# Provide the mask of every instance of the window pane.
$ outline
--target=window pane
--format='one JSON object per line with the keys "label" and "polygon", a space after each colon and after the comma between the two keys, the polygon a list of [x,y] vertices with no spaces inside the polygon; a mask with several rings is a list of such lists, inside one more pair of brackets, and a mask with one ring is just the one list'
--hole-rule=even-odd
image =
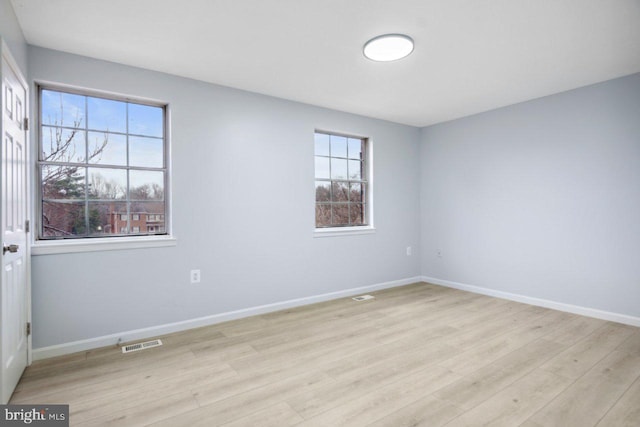
{"label": "window pane", "polygon": [[331,157],[347,157],[347,139],[346,137],[331,135]]}
{"label": "window pane", "polygon": [[342,182],[332,182],[332,201],[341,201],[345,202],[348,201],[348,197],[349,189],[348,183]]}
{"label": "window pane", "polygon": [[349,204],[333,204],[332,207],[332,222],[331,220],[332,225],[349,225]]}
{"label": "window pane", "polygon": [[166,233],[166,225],[165,204],[162,202],[132,202],[130,208],[131,213],[138,215],[139,220],[131,221],[131,225],[140,228],[138,234],[161,234]]}
{"label": "window pane", "polygon": [[364,218],[364,204],[350,204],[350,224],[355,225],[361,225],[365,223]]}
{"label": "window pane", "polygon": [[[316,181],[316,227],[326,226],[333,227],[355,225],[366,225],[366,217],[365,202],[367,187],[366,165],[365,161],[366,139],[315,133],[315,144],[316,180],[321,176],[329,181]],[[326,203],[328,199],[331,203]]]}
{"label": "window pane", "polygon": [[48,125],[61,126],[77,128],[86,128],[85,113],[85,97],[81,95],[70,94],[47,90],[43,90],[41,97],[41,123]]}
{"label": "window pane", "polygon": [[78,163],[83,163],[86,157],[85,138],[85,131],[65,129],[54,127],[43,127],[41,134],[42,141],[41,160],[55,162]]}
{"label": "window pane", "polygon": [[315,155],[326,156],[330,156],[330,136],[326,134],[315,133]]}
{"label": "window pane", "polygon": [[326,202],[330,201],[330,182],[322,181],[316,181],[316,201],[319,202]]}
{"label": "window pane", "polygon": [[116,132],[126,132],[126,102],[111,100],[101,98],[87,97],[88,119],[88,128],[94,130]]}
{"label": "window pane", "polygon": [[111,200],[126,199],[127,178],[127,174],[126,170],[122,169],[94,168],[88,168],[89,172],[89,199]]}
{"label": "window pane", "polygon": [[114,235],[119,235],[126,234],[128,230],[129,224],[128,220],[129,216],[127,212],[127,203],[114,203],[116,202],[110,204],[108,216],[108,223],[104,226],[105,230],[105,234]]}
{"label": "window pane", "polygon": [[163,167],[163,140],[157,138],[135,137],[129,137],[129,166],[150,167]]}
{"label": "window pane", "polygon": [[316,227],[331,226],[331,204],[316,204]]}
{"label": "window pane", "polygon": [[72,237],[85,235],[86,231],[85,206],[84,202],[76,203],[68,203],[52,202],[44,201],[42,208],[42,230],[43,236],[52,237]]}
{"label": "window pane", "polygon": [[41,170],[42,188],[42,198],[46,200],[49,199],[83,199],[85,196],[85,167],[64,166],[42,165]]}
{"label": "window pane", "polygon": [[[89,233],[93,236],[102,236],[106,237],[115,234],[119,234],[120,227],[127,227],[127,217],[126,202],[92,202],[90,201],[88,205],[89,213]],[[126,219],[122,220],[123,216]]]}
{"label": "window pane", "polygon": [[351,183],[350,186],[350,191],[349,200],[353,202],[357,202],[362,203],[365,201],[364,198],[364,184],[356,183]]}
{"label": "window pane", "polygon": [[129,175],[130,183],[130,200],[164,200],[164,172],[131,170]]}
{"label": "window pane", "polygon": [[322,157],[315,157],[315,178],[330,179],[330,159]]}
{"label": "window pane", "polygon": [[88,147],[89,163],[113,165],[122,166],[126,166],[126,136],[124,135],[102,132],[88,132]]}
{"label": "window pane", "polygon": [[[40,105],[39,164],[43,217],[40,238],[57,237],[109,236],[136,233],[165,233],[165,198],[166,160],[164,134],[165,108],[142,105],[114,99],[66,93],[42,88]],[[128,215],[132,206],[140,204],[141,213]],[[157,167],[158,171],[147,171],[142,169]],[[147,227],[145,221],[152,221],[154,225]]]}
{"label": "window pane", "polygon": [[331,179],[345,179],[346,181],[348,175],[347,170],[347,159],[341,159],[331,158]]}
{"label": "window pane", "polygon": [[129,133],[131,134],[158,137],[161,138],[164,136],[163,129],[163,117],[164,109],[160,107],[129,103]]}
{"label": "window pane", "polygon": [[355,179],[360,180],[362,177],[362,162],[357,160],[349,160],[348,162],[349,174],[349,178],[351,179]]}
{"label": "window pane", "polygon": [[360,139],[349,138],[348,141],[348,157],[352,159],[362,159],[362,140]]}

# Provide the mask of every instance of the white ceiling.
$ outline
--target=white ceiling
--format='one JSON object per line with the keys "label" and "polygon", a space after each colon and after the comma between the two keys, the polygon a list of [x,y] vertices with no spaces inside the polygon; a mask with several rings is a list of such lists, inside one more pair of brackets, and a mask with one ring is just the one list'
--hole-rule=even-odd
{"label": "white ceiling", "polygon": [[[182,0],[11,0],[27,40],[30,44],[150,69],[316,105],[417,126],[428,125],[567,90],[640,71],[640,0]],[[415,51],[406,59],[388,63],[376,63],[363,57],[362,46],[371,37],[387,33],[404,33],[415,39]]]}

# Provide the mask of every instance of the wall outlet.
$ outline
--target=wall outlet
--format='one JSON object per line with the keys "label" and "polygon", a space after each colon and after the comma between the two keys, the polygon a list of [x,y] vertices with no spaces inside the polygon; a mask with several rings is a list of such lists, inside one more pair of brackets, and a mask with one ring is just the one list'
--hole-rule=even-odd
{"label": "wall outlet", "polygon": [[442,253],[441,249],[437,249],[436,252],[437,257],[441,258],[442,257]]}
{"label": "wall outlet", "polygon": [[192,284],[201,282],[201,271],[198,269],[194,269],[196,270],[191,270],[190,275],[190,281]]}
{"label": "wall outlet", "polygon": [[411,246],[407,246],[406,249],[406,254],[407,256],[411,256],[412,254],[412,248]]}

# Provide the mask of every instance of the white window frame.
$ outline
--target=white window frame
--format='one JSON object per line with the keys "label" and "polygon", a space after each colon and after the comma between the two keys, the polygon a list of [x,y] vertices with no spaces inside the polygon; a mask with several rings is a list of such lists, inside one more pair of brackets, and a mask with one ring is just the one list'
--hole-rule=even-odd
{"label": "white window frame", "polygon": [[315,174],[315,165],[314,168],[314,202],[313,217],[314,231],[313,233],[315,238],[326,237],[335,237],[357,235],[372,234],[376,232],[374,224],[374,172],[373,141],[371,137],[360,135],[358,133],[329,130],[318,128],[313,132],[314,138],[316,133],[320,133],[361,139],[365,139],[365,169],[367,176],[367,185],[366,196],[367,200],[365,204],[366,210],[367,225],[355,226],[315,227],[315,183],[316,179]]}
{"label": "white window frame", "polygon": [[[177,239],[172,233],[172,210],[170,114],[170,104],[160,100],[119,94],[111,92],[84,88],[62,84],[35,81],[36,93],[37,117],[32,128],[38,143],[33,145],[36,160],[32,164],[32,169],[36,190],[34,194],[37,199],[31,214],[31,222],[34,226],[31,236],[32,255],[41,255],[98,251],[121,250],[177,246]],[[106,98],[119,101],[164,107],[164,129],[165,181],[164,185],[165,209],[165,234],[159,235],[118,236],[102,237],[90,237],[70,239],[39,239],[39,227],[42,220],[41,195],[41,179],[38,165],[39,159],[41,123],[41,93],[43,89],[75,94],[85,96]]]}

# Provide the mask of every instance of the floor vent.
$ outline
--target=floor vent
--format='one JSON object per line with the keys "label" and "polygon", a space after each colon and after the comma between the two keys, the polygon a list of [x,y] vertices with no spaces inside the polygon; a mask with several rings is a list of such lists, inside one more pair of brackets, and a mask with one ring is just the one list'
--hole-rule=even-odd
{"label": "floor vent", "polygon": [[143,350],[154,347],[160,346],[162,345],[162,341],[158,339],[157,340],[127,345],[122,347],[122,352],[125,353],[135,352],[136,351]]}
{"label": "floor vent", "polygon": [[353,297],[352,299],[356,301],[362,301],[372,299],[376,298],[375,297],[371,295],[360,295],[362,296]]}

